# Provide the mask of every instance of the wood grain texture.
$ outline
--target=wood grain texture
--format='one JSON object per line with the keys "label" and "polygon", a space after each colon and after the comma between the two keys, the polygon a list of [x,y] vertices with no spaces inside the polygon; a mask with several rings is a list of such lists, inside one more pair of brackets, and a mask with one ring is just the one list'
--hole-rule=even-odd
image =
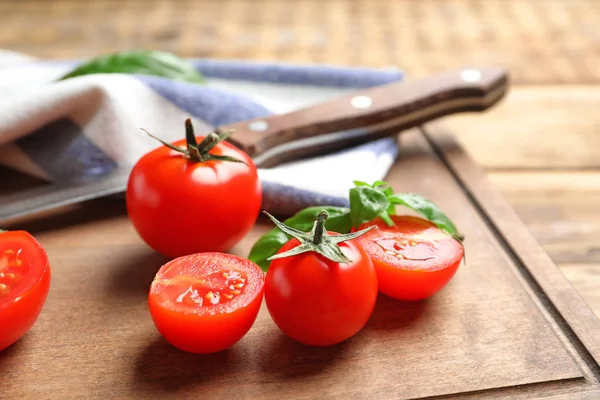
{"label": "wood grain texture", "polygon": [[591,83],[600,81],[600,56],[598,49],[600,3],[594,0],[380,0],[304,0],[300,1],[278,0],[95,0],[92,4],[79,0],[0,0],[0,47],[28,53],[42,58],[72,58],[89,57],[112,51],[137,48],[154,48],[177,53],[185,57],[205,57],[327,63],[373,66],[399,65],[411,76],[423,76],[444,70],[474,65],[504,66],[514,71],[514,82],[535,84],[562,83]]}
{"label": "wood grain texture", "polygon": [[559,168],[584,169],[600,168],[600,114],[597,109],[600,102],[600,85],[584,85],[580,86],[560,85],[549,85],[545,86],[518,86],[511,89],[502,103],[477,118],[467,114],[447,118],[445,122],[452,131],[456,133],[461,143],[477,162],[487,169],[555,169]]}
{"label": "wood grain texture", "polygon": [[600,201],[600,173],[593,171],[546,171],[534,172],[513,171],[509,172],[489,172],[488,177],[502,192],[504,196],[552,258],[557,264],[580,264],[600,262],[600,215],[598,214]]}
{"label": "wood grain texture", "polygon": [[598,289],[598,282],[600,279],[600,263],[590,263],[586,264],[562,264],[561,269],[573,286],[582,296],[591,309],[595,311],[596,315],[600,318],[600,292]]}
{"label": "wood grain texture", "polygon": [[[146,295],[154,273],[166,260],[142,243],[127,220],[121,201],[100,200],[32,222],[22,221],[19,226],[34,233],[48,251],[53,268],[53,283],[47,304],[35,328],[23,340],[0,355],[0,385],[6,398],[197,398],[413,398],[448,395],[497,398],[537,398],[542,396],[581,393],[583,398],[599,388],[594,379],[598,362],[581,357],[580,349],[523,278],[520,271],[443,164],[431,153],[417,130],[402,136],[403,155],[387,177],[398,190],[418,191],[438,202],[467,236],[468,264],[462,266],[450,285],[427,302],[403,303],[381,296],[369,325],[358,335],[342,345],[326,348],[309,348],[295,343],[280,334],[263,307],[253,330],[231,350],[203,358],[178,352],[159,337],[147,312]],[[263,220],[233,252],[245,256],[256,237],[271,227]],[[561,290],[563,296],[576,302],[577,294]]]}
{"label": "wood grain texture", "polygon": [[518,171],[488,173],[489,180],[498,188],[545,250],[561,268],[566,276],[596,314],[600,318],[600,245],[598,239],[600,235],[600,216],[598,212],[600,201],[600,174],[596,171],[559,171],[530,172]]}
{"label": "wood grain texture", "polygon": [[[496,237],[501,245],[507,249],[508,254],[522,273],[524,279],[528,280],[533,290],[541,294],[540,302],[552,302],[552,308],[575,330],[579,332],[578,337],[586,351],[598,361],[600,358],[600,343],[596,342],[600,334],[600,319],[596,318],[592,311],[579,296],[568,296],[564,299],[561,293],[571,293],[572,287],[561,272],[556,268],[549,257],[525,228],[514,211],[496,190],[492,188],[484,177],[483,171],[473,163],[461,149],[454,137],[441,127],[435,125],[426,129],[426,137],[447,166],[466,188],[467,193],[473,200],[480,213],[494,228]],[[551,294],[550,288],[557,292]]]}

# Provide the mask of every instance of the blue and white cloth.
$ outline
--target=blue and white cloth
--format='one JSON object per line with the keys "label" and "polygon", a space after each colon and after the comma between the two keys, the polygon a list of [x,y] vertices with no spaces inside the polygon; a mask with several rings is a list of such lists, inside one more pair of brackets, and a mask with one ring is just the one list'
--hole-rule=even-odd
{"label": "blue and white cloth", "polygon": [[[39,61],[22,56],[0,51],[0,163],[49,181],[69,181],[92,175],[101,175],[119,166],[129,168],[146,152],[157,147],[157,143],[142,132],[143,128],[168,141],[180,139],[184,136],[183,121],[190,116],[198,134],[210,132],[215,126],[275,113],[283,113],[321,102],[349,92],[402,79],[402,72],[394,69],[379,70],[325,66],[306,66],[209,60],[191,60],[208,81],[206,85],[189,84],[157,77],[114,74],[90,75],[57,82],[57,78],[72,69],[76,62]],[[344,205],[353,180],[374,181],[384,177],[398,155],[394,139],[383,139],[336,153],[259,170],[264,192],[264,209],[279,215],[286,215],[306,206],[322,204]]]}

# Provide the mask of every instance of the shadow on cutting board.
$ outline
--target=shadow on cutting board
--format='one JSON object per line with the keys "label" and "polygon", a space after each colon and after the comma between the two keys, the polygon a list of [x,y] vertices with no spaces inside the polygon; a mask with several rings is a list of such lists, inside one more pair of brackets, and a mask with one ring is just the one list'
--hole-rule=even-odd
{"label": "shadow on cutting board", "polygon": [[217,353],[205,355],[196,355],[178,350],[162,338],[158,338],[148,346],[139,357],[136,363],[134,377],[136,383],[151,390],[161,390],[165,392],[175,392],[187,386],[194,386],[209,382],[219,375],[232,374],[241,360],[235,347]]}
{"label": "shadow on cutting board", "polygon": [[264,374],[276,376],[283,379],[290,379],[318,374],[324,370],[333,366],[348,354],[347,350],[351,348],[353,340],[351,339],[336,345],[324,347],[316,347],[306,346],[295,341],[289,338],[280,332],[276,338],[266,343],[265,350],[261,352],[259,360],[259,367]]}
{"label": "shadow on cutting board", "polygon": [[117,267],[113,269],[114,272],[110,279],[110,283],[107,287],[108,291],[119,296],[138,297],[147,299],[149,289],[154,278],[161,266],[168,262],[169,258],[153,251],[148,248],[140,252],[129,254],[127,258]]}
{"label": "shadow on cutting board", "polygon": [[367,330],[383,330],[388,331],[405,329],[416,322],[427,314],[429,301],[431,300],[411,301],[400,301],[379,293],[373,314],[364,329]]}

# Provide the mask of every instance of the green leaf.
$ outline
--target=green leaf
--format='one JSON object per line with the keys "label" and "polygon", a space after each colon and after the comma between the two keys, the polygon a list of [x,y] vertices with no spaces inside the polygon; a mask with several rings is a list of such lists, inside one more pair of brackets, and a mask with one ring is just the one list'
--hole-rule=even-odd
{"label": "green leaf", "polygon": [[393,204],[405,206],[417,212],[433,223],[442,230],[448,233],[460,241],[464,238],[458,231],[456,227],[453,223],[441,210],[437,205],[423,196],[413,193],[398,193],[389,197],[389,201]]}
{"label": "green leaf", "polygon": [[276,253],[290,238],[278,228],[274,228],[261,237],[253,246],[249,254],[248,259],[254,262],[258,265],[266,272],[270,263],[267,259]]}
{"label": "green leaf", "polygon": [[365,182],[361,181],[358,181],[356,180],[352,182],[354,183],[356,187],[360,187],[364,186],[369,187],[373,187],[373,186]]}
{"label": "green leaf", "polygon": [[203,83],[204,79],[200,73],[195,69],[193,65],[173,54],[159,51],[139,50],[134,50],[110,54],[97,57],[79,66],[58,80],[63,80],[84,75],[104,73],[114,73],[137,74],[159,76],[192,83]]}
{"label": "green leaf", "polygon": [[[325,226],[328,230],[340,233],[348,233],[351,229],[351,223],[349,209],[347,208],[331,206],[318,206],[306,208],[283,222],[288,226],[294,228],[300,231],[307,232],[311,231],[315,220],[320,211],[325,210],[329,213],[329,218],[325,221]],[[267,259],[276,253],[291,237],[287,235],[278,228],[274,228],[261,237],[253,246],[248,257],[252,261],[259,265],[266,272],[270,263]]]}
{"label": "green leaf", "polygon": [[359,186],[354,188],[350,189],[349,195],[350,205],[350,213],[352,224],[356,229],[362,224],[373,220],[378,217],[384,220],[390,226],[394,225],[387,211],[390,206],[390,202],[383,191],[369,186]]}

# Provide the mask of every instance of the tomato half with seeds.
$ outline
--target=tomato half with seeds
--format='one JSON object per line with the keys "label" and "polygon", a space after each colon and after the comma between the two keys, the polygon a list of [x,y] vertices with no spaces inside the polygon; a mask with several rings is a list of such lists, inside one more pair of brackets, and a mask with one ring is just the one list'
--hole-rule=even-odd
{"label": "tomato half with seeds", "polygon": [[391,216],[395,225],[390,227],[386,223],[379,219],[363,224],[359,230],[375,224],[376,228],[355,239],[365,250],[370,257],[377,272],[380,291],[386,295],[401,300],[417,300],[424,299],[433,295],[443,288],[454,276],[460,264],[464,254],[464,250],[461,244],[455,239],[430,222],[421,218],[410,216],[395,216]]}
{"label": "tomato half with seeds", "polygon": [[46,252],[33,236],[24,231],[11,231],[9,232],[0,232],[0,350],[5,349],[20,339],[30,330],[38,318],[48,295],[51,278],[50,266]]}
{"label": "tomato half with seeds", "polygon": [[165,339],[179,349],[187,352],[201,354],[218,352],[234,345],[248,332],[255,321],[262,302],[265,276],[261,269],[254,263],[238,256],[221,253],[202,253],[180,257],[173,260],[161,267],[152,283],[149,294],[149,308],[154,324]]}

